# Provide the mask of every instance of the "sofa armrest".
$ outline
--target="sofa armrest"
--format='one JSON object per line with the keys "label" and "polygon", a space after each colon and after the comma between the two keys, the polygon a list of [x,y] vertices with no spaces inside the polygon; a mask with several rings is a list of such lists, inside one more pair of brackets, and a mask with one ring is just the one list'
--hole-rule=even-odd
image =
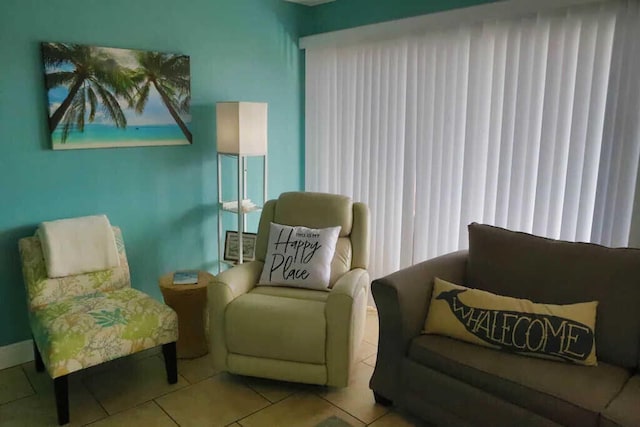
{"label": "sofa armrest", "polygon": [[226,370],[227,357],[226,340],[224,334],[224,314],[227,306],[236,298],[250,291],[258,283],[263,267],[263,263],[259,261],[248,262],[241,264],[223,272],[216,276],[214,280],[209,284],[207,293],[209,317],[209,340],[210,354],[215,368],[221,370]]}
{"label": "sofa armrest", "polygon": [[392,401],[399,397],[400,387],[399,380],[401,363],[413,338],[420,334],[425,322],[435,276],[459,284],[464,283],[468,251],[464,250],[441,256],[404,269],[372,282],[372,291],[378,312],[379,324],[379,337],[376,367],[369,386],[378,394]]}
{"label": "sofa armrest", "polygon": [[325,308],[325,313],[327,321],[327,346],[326,350],[327,370],[327,385],[341,387],[347,386],[351,365],[363,336],[366,322],[366,307],[368,298],[369,276],[367,270],[356,268],[341,276],[335,284],[328,297]]}

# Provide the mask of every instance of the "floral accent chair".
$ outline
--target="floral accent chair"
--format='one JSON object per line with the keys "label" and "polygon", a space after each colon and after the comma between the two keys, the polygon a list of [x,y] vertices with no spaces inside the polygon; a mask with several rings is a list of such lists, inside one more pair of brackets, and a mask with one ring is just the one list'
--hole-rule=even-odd
{"label": "floral accent chair", "polygon": [[34,353],[37,371],[43,371],[45,367],[54,381],[55,394],[59,424],[66,424],[69,420],[68,397],[68,374],[86,368],[157,346],[162,345],[168,382],[172,384],[177,382],[176,342],[178,337],[178,322],[176,313],[170,308],[142,292],[131,288],[129,270],[121,230],[117,227],[113,227],[121,265],[107,270],[52,279],[48,277],[40,240],[37,236],[20,239],[19,245],[23,274],[28,298],[29,318],[34,341]]}

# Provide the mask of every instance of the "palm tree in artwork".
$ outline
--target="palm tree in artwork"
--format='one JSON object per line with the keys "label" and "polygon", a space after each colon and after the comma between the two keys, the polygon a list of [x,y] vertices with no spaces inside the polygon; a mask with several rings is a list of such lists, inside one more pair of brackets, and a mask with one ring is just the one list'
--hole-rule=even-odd
{"label": "palm tree in artwork", "polygon": [[[113,59],[89,46],[61,43],[42,43],[44,66],[55,69],[45,75],[47,91],[59,86],[64,86],[68,87],[68,93],[63,101],[49,118],[49,129],[52,134],[61,122],[63,125],[61,142],[65,142],[70,131],[74,126],[80,131],[84,131],[85,119],[93,123],[99,105],[106,116],[118,127],[125,128],[127,121],[116,97],[121,96],[131,103],[131,91],[133,84],[131,77],[131,70],[122,67]],[[87,118],[87,105],[89,109],[89,113]]]}
{"label": "palm tree in artwork", "polygon": [[163,103],[189,142],[192,142],[192,134],[178,113],[188,113],[190,98],[190,73],[189,60],[188,56],[146,51],[141,51],[136,54],[139,66],[133,76],[133,80],[139,85],[137,97],[132,105],[138,113],[142,113],[149,98],[149,93],[152,86],[160,96]]}

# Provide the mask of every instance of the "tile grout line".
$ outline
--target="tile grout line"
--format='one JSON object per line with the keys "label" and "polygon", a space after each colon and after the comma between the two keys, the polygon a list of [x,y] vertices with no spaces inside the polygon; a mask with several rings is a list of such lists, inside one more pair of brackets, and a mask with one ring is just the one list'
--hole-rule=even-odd
{"label": "tile grout line", "polygon": [[266,400],[271,404],[275,404],[280,402],[290,396],[292,395],[290,395],[278,400],[274,401],[273,401],[266,396],[266,395],[255,389],[249,384],[243,383],[243,385],[244,385],[253,391]]}
{"label": "tile grout line", "polygon": [[377,417],[369,423],[365,425],[369,426],[377,421],[393,412],[393,410],[389,408],[386,412],[382,414],[378,417]]}
{"label": "tile grout line", "polygon": [[33,393],[35,394],[32,394],[24,396],[14,399],[7,401],[1,404],[0,403],[0,407],[14,403],[19,401],[25,399],[32,397],[37,396],[37,393]]}
{"label": "tile grout line", "polygon": [[85,382],[85,380],[89,377],[87,376],[83,376],[80,380],[80,381],[83,386],[91,396],[98,404],[101,409],[103,410],[106,415],[107,416],[102,417],[97,420],[95,420],[90,423],[84,424],[86,426],[91,424],[105,419],[111,416],[100,400],[97,397],[93,391]]}
{"label": "tile grout line", "polygon": [[[240,384],[248,389],[264,400],[268,404],[261,408],[246,415],[236,419],[230,422],[227,426],[233,425],[235,423],[239,423],[239,421],[255,414],[270,407],[271,406],[282,401],[283,399],[277,402],[272,402],[265,396],[255,390],[249,385],[244,381],[240,380]],[[205,378],[204,378],[197,382],[189,385],[185,387],[179,389],[172,392],[182,391],[189,387],[193,386],[200,383],[214,378],[219,376],[225,372],[221,371],[213,375]],[[157,399],[167,395],[168,393],[161,395],[156,397],[152,399],[173,421],[179,426],[181,425],[172,417],[168,413],[159,403],[154,401]],[[184,379],[188,382],[188,380]]]}
{"label": "tile grout line", "polygon": [[331,405],[343,412],[349,415],[357,420],[361,422],[362,422],[365,426],[369,424],[365,421],[359,418],[358,417],[347,410],[338,406],[338,405],[330,401],[323,396],[317,394],[315,395]]}
{"label": "tile grout line", "polygon": [[[94,376],[99,375],[107,371],[116,368],[117,371],[117,366],[113,367],[104,367],[96,372],[95,372],[90,375],[83,370],[77,371],[82,374],[80,381],[81,383],[94,400],[98,403],[99,407],[103,410],[106,415],[98,419],[85,424],[82,426],[88,426],[95,423],[106,419],[112,416],[125,411],[129,409],[132,409],[140,405],[136,405],[130,408],[110,414],[109,412],[100,400],[86,382],[87,379]],[[154,354],[137,359],[129,359],[126,361],[134,363],[137,361],[142,361],[146,359],[149,359],[154,356]],[[103,363],[108,363],[127,358],[125,357],[111,360]],[[86,369],[88,369],[101,365],[103,364],[98,364]],[[141,403],[142,404],[148,403],[150,401],[146,401]]]}
{"label": "tile grout line", "polygon": [[[165,396],[171,393],[183,390],[191,385],[187,379],[178,373],[178,377],[182,378],[188,385],[181,387],[174,390],[170,390],[159,395],[139,403],[133,406],[117,411],[112,414],[106,409],[100,401],[92,392],[90,388],[84,382],[87,377],[82,376],[81,380],[85,387],[98,403],[105,412],[107,416],[100,419],[100,420],[122,413],[126,411],[137,407],[143,404],[153,401],[158,398]],[[131,360],[134,362],[141,361],[148,359],[155,356],[151,356],[135,360]],[[100,375],[105,371],[100,371],[90,376]],[[177,385],[177,383],[168,386]],[[97,420],[93,422],[100,421]]]}
{"label": "tile grout line", "polygon": [[223,372],[218,372],[210,376],[203,378],[196,382],[192,383],[185,377],[179,373],[177,374],[181,377],[187,382],[187,386],[181,388],[176,390],[172,390],[171,392],[160,395],[149,400],[152,402],[162,410],[177,426],[181,426],[176,419],[173,418],[156,399],[161,398],[175,392],[182,391],[186,390],[186,389],[201,383],[208,380],[212,379],[217,376]]}
{"label": "tile grout line", "polygon": [[[176,390],[172,390],[149,399],[134,406],[117,411],[112,414],[104,407],[102,403],[95,395],[85,381],[89,377],[84,375],[81,379],[81,382],[107,415],[106,416],[85,425],[86,426],[138,407],[147,403],[151,402],[162,410],[176,425],[180,426],[180,424],[169,414],[163,408],[156,400],[169,394],[182,390],[211,378],[216,377],[219,373],[213,375],[202,379],[194,383],[192,383],[180,373],[177,375],[187,383],[187,385]],[[164,364],[164,361],[159,354],[151,354],[151,355],[137,359],[131,359],[131,362],[141,362],[147,359],[150,359],[154,357],[159,357]],[[90,376],[99,375],[105,371],[99,371]]]}
{"label": "tile grout line", "polygon": [[137,408],[146,404],[154,401],[150,400],[149,401],[145,401],[135,405],[132,407],[122,411],[120,411],[102,418],[95,420],[89,423],[83,425],[83,427],[91,426],[91,425],[99,422],[111,417],[133,409]]}
{"label": "tile grout line", "polygon": [[[270,400],[265,398],[266,401],[270,404],[266,406],[247,415],[240,418],[229,424],[230,425],[234,423],[235,422],[241,425],[242,427],[242,425],[241,421],[246,419],[255,414],[277,404],[286,400],[298,394],[298,392],[296,392],[286,397],[277,402],[272,403]],[[256,392],[258,395],[262,396],[261,394]],[[255,392],[252,388],[251,390]]]}
{"label": "tile grout line", "polygon": [[270,402],[271,404],[275,404],[280,402],[297,393],[299,391],[295,391],[291,393],[291,394],[280,399],[275,401],[273,401],[267,397],[267,396],[256,389],[247,381],[243,380],[241,380],[242,384],[249,388],[253,391],[258,394],[266,400]]}
{"label": "tile grout line", "polygon": [[[382,417],[386,415],[391,412],[391,409],[388,409],[383,413],[370,422],[368,422],[360,418],[349,410],[341,407],[337,404],[329,400],[325,396],[318,394],[316,395],[330,404],[335,407],[353,417],[357,420],[361,422],[366,426],[373,423]],[[363,360],[357,363],[362,363],[368,366]],[[375,402],[374,405],[378,405]]]}
{"label": "tile grout line", "polygon": [[[179,375],[188,383],[188,386],[192,386],[200,383],[204,381],[209,379],[214,378],[223,372],[223,371],[216,372],[209,376],[204,377],[199,379],[194,382],[191,382],[184,374],[180,373],[180,370],[179,365],[177,369]],[[188,360],[192,360],[190,359],[185,359]]]}
{"label": "tile grout line", "polygon": [[21,364],[20,367],[20,369],[27,380],[33,392],[33,395],[37,395],[37,392],[26,371],[25,372],[23,365],[25,364]]}
{"label": "tile grout line", "polygon": [[159,403],[155,401],[155,398],[150,401],[164,413],[174,422],[174,424],[180,427],[180,425],[177,420],[174,419]]}

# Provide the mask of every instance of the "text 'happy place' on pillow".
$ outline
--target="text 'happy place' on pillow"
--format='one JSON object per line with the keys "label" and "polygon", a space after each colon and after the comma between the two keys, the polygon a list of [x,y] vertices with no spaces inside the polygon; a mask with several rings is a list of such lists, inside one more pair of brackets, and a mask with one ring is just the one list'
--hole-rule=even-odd
{"label": "text 'happy place' on pillow", "polygon": [[328,290],[331,271],[331,266],[341,226],[319,229],[312,229],[300,226],[294,227],[271,223],[265,263],[259,285],[286,286],[323,290]]}

